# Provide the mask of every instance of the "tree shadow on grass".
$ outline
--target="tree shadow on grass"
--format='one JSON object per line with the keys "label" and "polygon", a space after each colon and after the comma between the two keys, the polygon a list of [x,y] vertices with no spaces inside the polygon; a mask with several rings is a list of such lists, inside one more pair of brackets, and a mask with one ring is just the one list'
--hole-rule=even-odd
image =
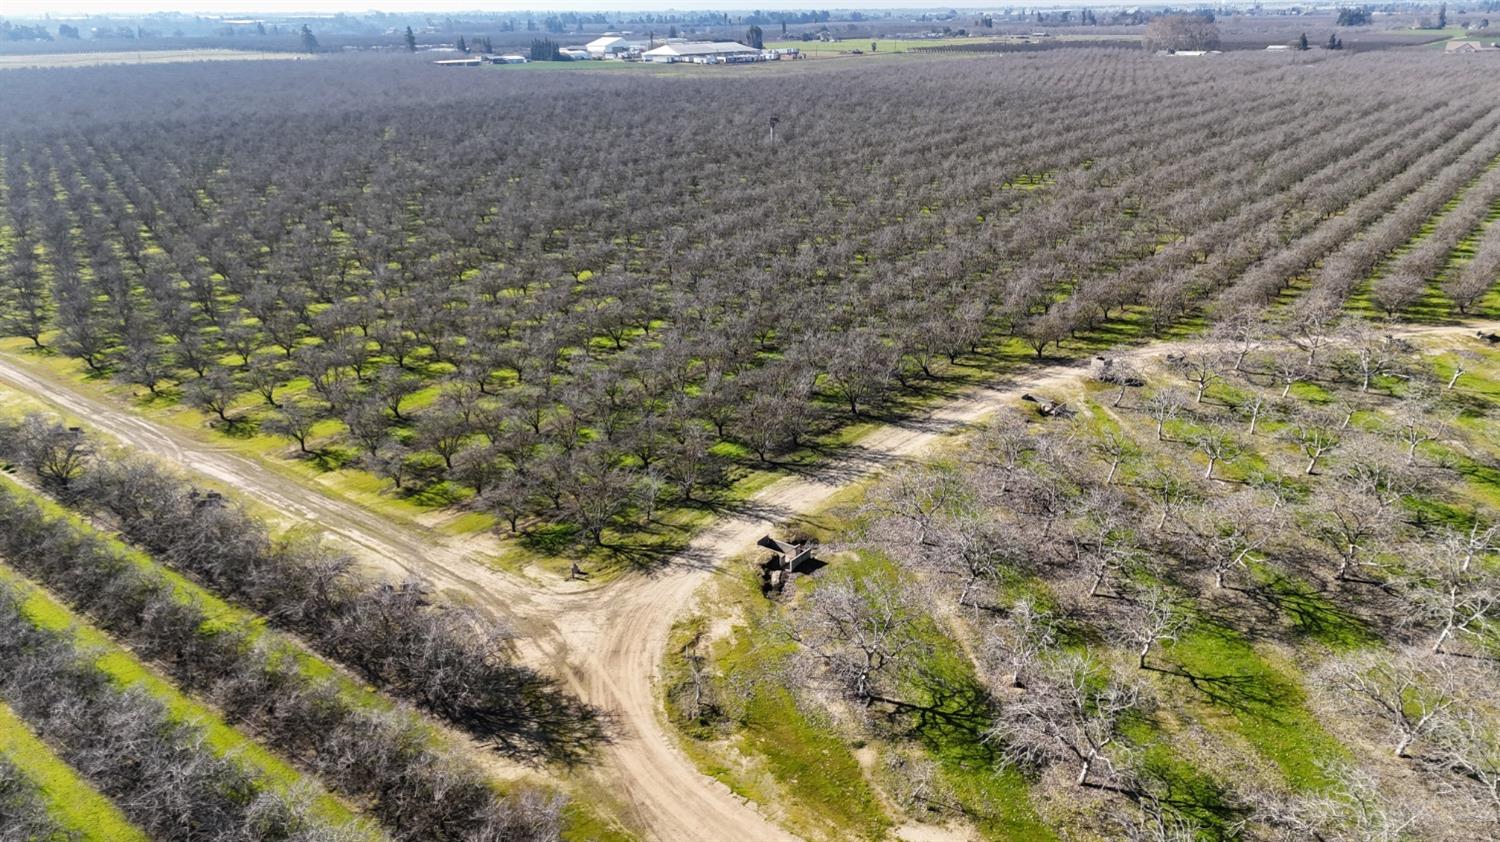
{"label": "tree shadow on grass", "polygon": [[536,525],[520,534],[518,541],[521,546],[528,551],[554,557],[565,554],[577,544],[580,530],[576,525],[562,522],[545,522]]}
{"label": "tree shadow on grass", "polygon": [[1214,778],[1200,773],[1188,763],[1149,750],[1137,770],[1141,792],[1128,794],[1135,799],[1152,798],[1178,815],[1188,819],[1198,826],[1201,837],[1217,840],[1240,838],[1239,831],[1250,810],[1232,800],[1231,790]]}
{"label": "tree shadow on grass", "polygon": [[231,438],[242,440],[248,440],[254,438],[259,432],[259,422],[251,415],[238,415],[226,421],[222,420],[215,421],[211,426],[219,432]]}
{"label": "tree shadow on grass", "polygon": [[1317,592],[1306,582],[1271,571],[1265,581],[1241,590],[1246,596],[1261,604],[1274,613],[1289,620],[1296,636],[1336,646],[1355,646],[1375,639],[1358,616],[1334,603],[1327,597]]}
{"label": "tree shadow on grass", "polygon": [[1195,672],[1181,668],[1166,668],[1148,667],[1148,669],[1181,677],[1213,704],[1238,712],[1266,716],[1268,711],[1273,709],[1277,701],[1276,689],[1262,676],[1246,672],[1229,672],[1221,673]]}
{"label": "tree shadow on grass", "polygon": [[994,702],[990,694],[976,682],[953,679],[923,670],[912,681],[914,696],[926,699],[922,704],[882,697],[875,701],[888,707],[888,718],[908,737],[918,740],[931,751],[952,755],[955,751],[963,755],[963,760],[970,760],[991,767],[1000,761],[996,746],[984,740],[984,734],[993,723],[995,712]]}
{"label": "tree shadow on grass", "polygon": [[857,442],[832,444],[808,444],[807,449],[815,456],[812,460],[801,462],[774,462],[766,463],[775,469],[800,478],[838,485],[849,483],[882,468],[887,467],[900,461],[899,457],[866,448]]}
{"label": "tree shadow on grass", "polygon": [[1211,624],[1201,624],[1196,631],[1169,649],[1175,663],[1169,666],[1146,666],[1147,670],[1182,678],[1208,701],[1233,712],[1271,719],[1286,689],[1278,686],[1275,675],[1263,669],[1255,669],[1259,662],[1253,660],[1235,669],[1233,661],[1245,661],[1248,645],[1238,633],[1228,628]]}

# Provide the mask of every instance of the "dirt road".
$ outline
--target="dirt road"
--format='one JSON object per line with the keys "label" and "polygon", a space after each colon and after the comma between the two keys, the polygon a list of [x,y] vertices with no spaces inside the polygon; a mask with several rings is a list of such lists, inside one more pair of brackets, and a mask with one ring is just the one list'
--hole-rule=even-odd
{"label": "dirt road", "polygon": [[[656,839],[701,842],[769,842],[794,838],[716,781],[700,774],[680,751],[662,719],[655,684],[671,625],[721,561],[744,551],[776,524],[820,508],[838,491],[886,467],[922,453],[1026,393],[1068,386],[1087,372],[1083,363],[1040,366],[1026,370],[1010,382],[968,390],[922,417],[884,425],[863,437],[846,453],[806,474],[785,477],[762,490],[737,514],[725,515],[700,532],[685,550],[655,574],[626,577],[596,588],[566,582],[540,583],[498,573],[483,558],[497,546],[490,539],[446,536],[411,523],[395,522],[283,476],[259,462],[215,445],[207,433],[198,435],[143,419],[121,404],[80,393],[75,385],[10,356],[0,356],[0,380],[75,416],[126,444],[206,475],[284,513],[313,523],[349,542],[369,562],[390,572],[422,576],[450,595],[510,620],[522,635],[521,652],[526,659],[563,677],[580,695],[618,717],[618,737],[606,749],[590,776],[629,811],[624,820]],[[1500,329],[1500,321],[1403,329],[1402,336],[1460,335]],[[1138,363],[1198,346],[1189,342],[1159,344],[1114,353],[1114,357]]]}

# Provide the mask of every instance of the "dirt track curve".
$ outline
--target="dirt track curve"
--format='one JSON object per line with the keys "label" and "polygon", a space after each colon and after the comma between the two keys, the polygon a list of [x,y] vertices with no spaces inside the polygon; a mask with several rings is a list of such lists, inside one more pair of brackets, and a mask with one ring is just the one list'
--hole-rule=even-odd
{"label": "dirt track curve", "polygon": [[[838,491],[883,468],[922,453],[1029,391],[1041,391],[1077,380],[1087,370],[1082,362],[1034,367],[1005,383],[967,390],[922,417],[885,424],[863,437],[845,453],[808,473],[785,477],[757,493],[738,513],[724,515],[702,530],[685,550],[652,575],[628,576],[602,586],[538,581],[497,572],[483,560],[496,546],[490,538],[453,538],[411,523],[394,521],[294,481],[258,461],[215,445],[210,438],[146,420],[118,402],[80,394],[72,382],[0,355],[0,380],[79,418],[131,446],[203,474],[293,518],[311,522],[349,542],[368,561],[392,573],[419,575],[446,593],[513,622],[521,636],[521,655],[561,676],[586,699],[617,717],[617,734],[590,775],[627,811],[626,821],[656,839],[689,842],[766,842],[795,839],[717,781],[699,773],[666,730],[654,685],[672,623],[721,561],[745,550],[774,524],[816,510]],[[1198,347],[1196,342],[1161,343],[1114,353],[1116,358],[1139,362]],[[1500,329],[1500,321],[1402,329],[1401,336],[1452,335]]]}

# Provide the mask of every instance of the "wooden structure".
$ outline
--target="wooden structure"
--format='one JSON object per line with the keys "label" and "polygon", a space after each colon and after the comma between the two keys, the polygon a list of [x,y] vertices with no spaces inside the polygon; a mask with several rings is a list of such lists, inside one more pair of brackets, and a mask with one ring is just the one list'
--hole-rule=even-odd
{"label": "wooden structure", "polygon": [[783,592],[788,579],[794,574],[812,566],[812,544],[808,542],[789,544],[767,534],[757,542],[758,546],[771,550],[772,554],[768,560],[762,564],[762,591],[768,594]]}
{"label": "wooden structure", "polygon": [[1022,395],[1021,400],[1036,404],[1040,413],[1044,417],[1070,418],[1076,413],[1064,403],[1056,402],[1044,397],[1039,397],[1028,393]]}

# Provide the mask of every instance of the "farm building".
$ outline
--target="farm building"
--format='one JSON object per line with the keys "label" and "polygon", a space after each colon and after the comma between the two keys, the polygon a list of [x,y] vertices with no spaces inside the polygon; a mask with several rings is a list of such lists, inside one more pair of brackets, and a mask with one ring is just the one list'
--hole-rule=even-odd
{"label": "farm building", "polygon": [[1450,41],[1445,44],[1445,53],[1459,53],[1500,52],[1500,45],[1473,41]]}
{"label": "farm building", "polygon": [[486,61],[482,58],[478,57],[471,57],[467,58],[460,58],[440,60],[434,61],[433,64],[441,66],[480,66]]}
{"label": "farm building", "polygon": [[489,58],[489,61],[494,64],[519,64],[528,63],[529,59],[524,56],[513,54],[507,54]]}
{"label": "farm building", "polygon": [[637,45],[621,36],[613,35],[606,35],[590,42],[583,47],[591,58],[606,58],[619,57],[632,51]]}
{"label": "farm building", "polygon": [[686,43],[670,43],[642,53],[642,59],[649,62],[666,63],[687,62],[707,64],[754,61],[763,60],[762,51],[734,42],[690,42]]}

